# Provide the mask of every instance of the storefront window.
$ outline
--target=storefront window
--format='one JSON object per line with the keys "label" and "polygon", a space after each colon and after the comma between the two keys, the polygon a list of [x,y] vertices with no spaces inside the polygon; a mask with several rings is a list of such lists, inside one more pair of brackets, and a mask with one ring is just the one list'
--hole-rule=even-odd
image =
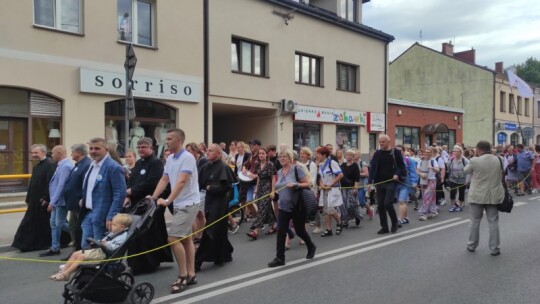
{"label": "storefront window", "polygon": [[[136,117],[129,122],[128,139],[128,145],[127,149],[131,149],[136,152],[137,141],[143,137],[151,137],[154,141],[154,149],[156,156],[161,157],[166,145],[165,141],[167,130],[176,127],[176,111],[172,108],[154,101],[141,99],[135,99],[135,107]],[[105,107],[105,137],[109,144],[110,148],[117,151],[122,158],[126,150],[125,143],[125,132],[124,99],[107,103]]]}
{"label": "storefront window", "polygon": [[358,149],[358,126],[339,126],[339,124],[336,128],[336,146],[345,151],[348,149],[353,148]]}
{"label": "storefront window", "polygon": [[321,126],[317,124],[299,123],[294,123],[293,128],[293,133],[294,141],[293,143],[294,149],[298,151],[301,147],[305,146],[309,147],[313,152],[320,144],[320,140]]}
{"label": "storefront window", "polygon": [[453,147],[455,144],[455,130],[449,130],[448,133],[436,133],[436,144],[439,146],[447,145],[449,147]]}
{"label": "storefront window", "polygon": [[502,145],[506,144],[507,138],[507,134],[503,132],[499,132],[497,135],[497,143],[498,145]]}
{"label": "storefront window", "polygon": [[420,146],[419,138],[420,128],[412,127],[396,126],[395,131],[395,145],[403,145],[404,147],[408,147],[413,149],[418,150]]}
{"label": "storefront window", "polygon": [[510,141],[511,145],[515,147],[516,145],[520,143],[519,138],[519,134],[517,133],[513,133],[510,138]]}
{"label": "storefront window", "polygon": [[370,133],[369,136],[369,144],[370,158],[371,156],[371,151],[375,151],[377,148],[378,147],[377,142],[377,134],[373,133]]}

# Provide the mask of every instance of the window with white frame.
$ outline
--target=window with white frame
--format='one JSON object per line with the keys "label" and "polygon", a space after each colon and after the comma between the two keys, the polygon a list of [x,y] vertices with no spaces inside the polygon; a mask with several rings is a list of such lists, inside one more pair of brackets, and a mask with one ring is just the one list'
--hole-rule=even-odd
{"label": "window with white frame", "polygon": [[82,0],[34,0],[34,24],[40,26],[51,28],[63,31],[82,34],[82,9],[83,7]]}
{"label": "window with white frame", "polygon": [[358,66],[353,65],[340,62],[337,62],[337,69],[336,67],[337,75],[337,89],[339,90],[353,92],[358,92],[357,80],[357,76],[359,68]]}
{"label": "window with white frame", "polygon": [[155,0],[117,0],[117,30],[118,40],[146,46],[152,46],[155,44],[154,33],[155,22],[154,18],[155,14]]}
{"label": "window with white frame", "polygon": [[358,22],[357,11],[358,0],[341,0],[340,7],[341,13],[341,17],[349,21],[354,22]]}

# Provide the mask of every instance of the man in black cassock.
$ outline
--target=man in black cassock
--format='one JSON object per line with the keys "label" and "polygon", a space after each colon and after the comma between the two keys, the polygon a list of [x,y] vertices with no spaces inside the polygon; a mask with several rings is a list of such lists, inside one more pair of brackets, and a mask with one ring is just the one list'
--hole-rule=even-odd
{"label": "man in black cassock", "polygon": [[[234,181],[231,169],[221,159],[222,152],[220,146],[216,144],[211,144],[208,149],[206,158],[210,161],[202,167],[199,172],[199,186],[201,191],[205,191],[206,195],[205,200],[205,212],[206,222],[209,227],[204,230],[200,243],[195,256],[195,270],[199,271],[203,262],[213,262],[217,265],[232,261],[232,256],[233,248],[228,239],[228,228],[227,217],[223,217],[228,213],[228,194]],[[215,223],[217,219],[221,219],[219,222]]]}
{"label": "man in black cassock", "polygon": [[18,228],[11,246],[17,248],[22,252],[32,251],[45,249],[49,247],[51,243],[51,238],[50,215],[47,209],[47,202],[50,200],[49,195],[49,183],[56,170],[56,165],[53,161],[46,157],[47,149],[45,145],[39,144],[31,146],[31,151],[32,159],[38,161],[32,171],[32,176],[30,180],[25,201],[27,204],[27,210]]}
{"label": "man in black cassock", "polygon": [[[144,137],[137,142],[137,148],[140,158],[136,163],[132,170],[132,174],[127,183],[127,191],[124,206],[131,206],[131,208],[125,208],[127,212],[141,215],[145,213],[147,208],[142,201],[147,196],[152,194],[163,174],[163,163],[154,155],[152,138]],[[167,233],[164,215],[165,208],[158,208],[154,214],[153,221],[148,230],[138,236],[135,242],[131,242],[128,246],[128,255],[135,254],[159,247],[167,244]],[[171,250],[168,246],[159,250],[134,257],[129,258],[127,261],[134,274],[146,273],[154,271],[159,266],[161,262],[173,262]]]}

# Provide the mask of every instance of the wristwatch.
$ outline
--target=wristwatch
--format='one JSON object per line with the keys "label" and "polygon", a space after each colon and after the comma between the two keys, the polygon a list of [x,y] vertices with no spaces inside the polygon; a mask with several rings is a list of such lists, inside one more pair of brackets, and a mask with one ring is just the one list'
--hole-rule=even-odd
{"label": "wristwatch", "polygon": [[169,205],[169,199],[166,199],[164,200],[167,205]]}

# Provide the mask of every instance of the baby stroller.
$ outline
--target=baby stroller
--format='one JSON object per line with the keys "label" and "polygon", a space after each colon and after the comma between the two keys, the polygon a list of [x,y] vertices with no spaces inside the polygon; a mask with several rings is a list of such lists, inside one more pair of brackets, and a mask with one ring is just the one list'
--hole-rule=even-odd
{"label": "baby stroller", "polygon": [[[129,229],[126,242],[113,252],[107,252],[106,247],[101,247],[107,256],[107,261],[96,264],[82,264],[69,282],[65,284],[63,295],[65,304],[75,304],[92,302],[101,303],[109,303],[124,302],[129,298],[131,304],[146,304],[150,303],[154,296],[154,286],[148,282],[143,282],[136,284],[134,277],[127,269],[121,259],[109,261],[113,259],[124,257],[127,249],[128,243],[134,240],[139,234],[147,229],[151,224],[157,208],[154,202],[152,201],[147,205],[151,206],[143,216],[131,215],[132,223]],[[88,239],[91,243],[100,244],[96,240]]]}

